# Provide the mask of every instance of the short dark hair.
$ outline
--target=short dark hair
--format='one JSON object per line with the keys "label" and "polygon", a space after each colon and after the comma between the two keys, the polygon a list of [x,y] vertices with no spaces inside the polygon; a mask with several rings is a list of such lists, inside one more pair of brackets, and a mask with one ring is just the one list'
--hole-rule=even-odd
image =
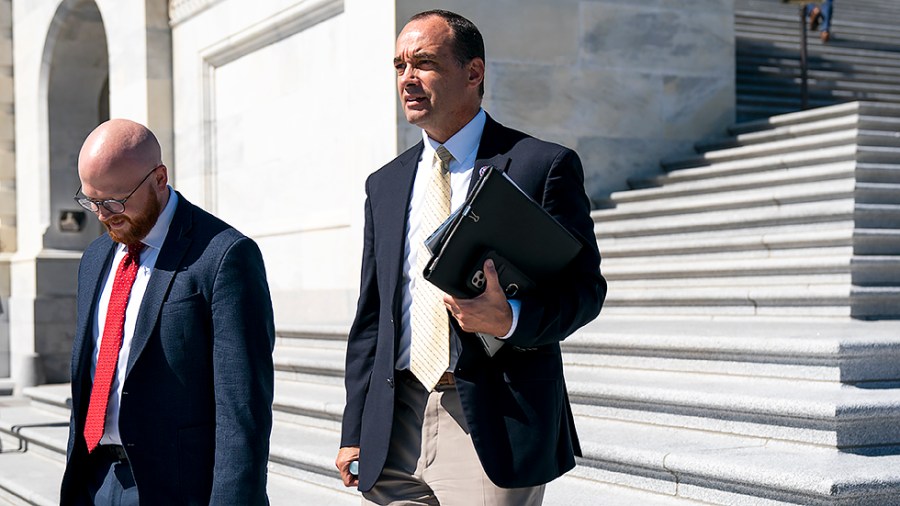
{"label": "short dark hair", "polygon": [[[433,9],[416,14],[410,18],[410,22],[419,20],[434,16],[444,19],[450,27],[453,34],[452,48],[454,56],[460,66],[464,66],[474,59],[479,58],[485,62],[485,48],[483,38],[476,25],[466,18],[453,12],[440,9]],[[480,95],[484,96],[484,82],[482,81],[479,90]]]}

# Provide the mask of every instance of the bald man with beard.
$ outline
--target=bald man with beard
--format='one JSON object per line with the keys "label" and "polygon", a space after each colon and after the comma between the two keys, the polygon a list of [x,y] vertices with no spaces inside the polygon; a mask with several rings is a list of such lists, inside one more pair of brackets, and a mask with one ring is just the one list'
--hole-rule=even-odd
{"label": "bald man with beard", "polygon": [[97,217],[108,233],[95,240],[85,251],[78,272],[77,318],[72,357],[72,406],[66,468],[61,491],[62,505],[266,504],[266,468],[272,422],[274,329],[272,307],[262,257],[256,244],[225,223],[197,207],[168,186],[168,169],[162,162],[159,143],[150,129],[129,120],[114,119],[101,124],[86,138],[77,162],[81,185],[74,200]]}

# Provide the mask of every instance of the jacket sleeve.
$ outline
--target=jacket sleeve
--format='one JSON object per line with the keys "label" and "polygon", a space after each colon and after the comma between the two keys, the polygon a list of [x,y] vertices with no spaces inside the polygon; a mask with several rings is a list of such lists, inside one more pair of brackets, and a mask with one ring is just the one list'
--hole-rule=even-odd
{"label": "jacket sleeve", "polygon": [[272,306],[262,257],[256,243],[242,236],[230,246],[221,261],[213,286],[212,305],[212,336],[216,427],[214,476],[210,504],[234,504],[267,505],[266,475],[272,419],[273,392],[274,388],[273,353],[275,337]]}
{"label": "jacket sleeve", "polygon": [[365,208],[364,242],[362,258],[360,294],[355,318],[348,337],[345,371],[346,402],[342,422],[341,446],[359,446],[362,415],[374,363],[377,340],[380,299],[377,283],[376,266],[374,247],[374,227],[368,181],[366,187],[367,196]]}
{"label": "jacket sleeve", "polygon": [[593,221],[590,215],[590,203],[584,189],[584,176],[581,161],[575,152],[564,148],[555,157],[548,172],[541,204],[554,218],[578,238],[583,247],[577,256],[555,282],[541,285],[538,290],[523,296],[519,319],[515,330],[508,340],[511,345],[522,347],[534,347],[560,342],[598,315],[606,295],[607,285],[600,272],[600,256],[594,231]]}

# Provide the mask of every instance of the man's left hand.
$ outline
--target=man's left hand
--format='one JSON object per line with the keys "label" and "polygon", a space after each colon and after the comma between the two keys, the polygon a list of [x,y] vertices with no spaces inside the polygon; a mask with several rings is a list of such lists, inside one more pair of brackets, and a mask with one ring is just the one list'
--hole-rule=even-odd
{"label": "man's left hand", "polygon": [[450,313],[458,322],[462,330],[473,333],[478,332],[494,336],[505,336],[509,331],[512,325],[512,311],[501,287],[493,260],[487,259],[484,264],[483,268],[485,276],[485,291],[479,296],[469,299],[456,298],[445,294],[444,301],[445,305]]}

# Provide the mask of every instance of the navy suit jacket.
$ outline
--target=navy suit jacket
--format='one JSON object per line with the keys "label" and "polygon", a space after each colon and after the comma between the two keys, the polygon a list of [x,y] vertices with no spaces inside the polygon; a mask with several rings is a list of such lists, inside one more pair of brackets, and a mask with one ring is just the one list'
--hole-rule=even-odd
{"label": "navy suit jacket", "polygon": [[[272,308],[262,257],[255,243],[223,222],[179,196],[178,204],[139,310],[122,392],[119,428],[139,492],[141,504],[191,505],[199,504],[266,505],[266,469],[272,423],[274,329]],[[106,234],[93,242],[83,254],[78,275],[77,320],[72,362],[72,406],[67,463],[61,490],[61,504],[81,504],[87,453],[83,431],[92,383],[90,372],[93,349],[91,323],[102,286],[112,263],[115,245]]]}
{"label": "navy suit jacket", "polygon": [[[581,252],[553,284],[542,285],[539,291],[522,296],[520,317],[515,331],[495,357],[488,357],[476,336],[462,331],[452,319],[451,338],[459,341],[461,352],[455,372],[459,395],[473,442],[487,476],[497,485],[506,488],[543,485],[574,467],[580,449],[566,392],[559,342],[598,315],[606,293],[606,283],[599,271],[600,259],[580,160],[574,151],[501,126],[488,116],[474,168],[491,165],[504,171],[526,192],[584,244]],[[360,446],[359,490],[367,491],[375,484],[383,468],[389,446],[394,405],[394,367],[401,328],[401,308],[404,249],[410,195],[423,143],[419,143],[373,174],[366,181],[365,225],[360,294],[356,316],[348,338],[345,382],[347,393],[340,446]]]}

